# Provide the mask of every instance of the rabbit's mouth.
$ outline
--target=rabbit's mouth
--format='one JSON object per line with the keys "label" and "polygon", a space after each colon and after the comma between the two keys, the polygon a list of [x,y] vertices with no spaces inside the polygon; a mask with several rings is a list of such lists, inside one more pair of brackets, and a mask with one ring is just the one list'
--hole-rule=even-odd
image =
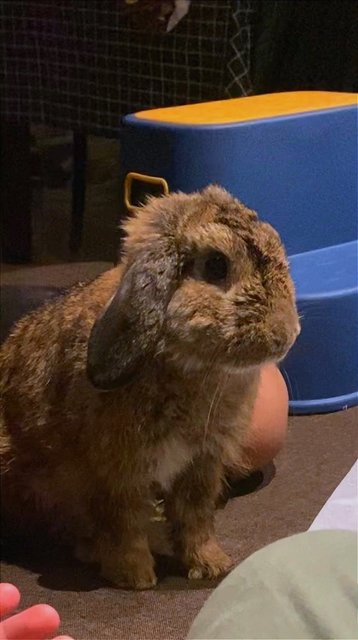
{"label": "rabbit's mouth", "polygon": [[246,342],[244,341],[239,343],[235,363],[238,367],[247,366],[259,366],[270,363],[278,364],[285,358],[295,342],[300,330],[299,325],[293,330],[283,326],[277,327],[271,333],[266,330],[261,332],[256,329],[256,339]]}
{"label": "rabbit's mouth", "polygon": [[228,356],[230,361],[228,365],[231,369],[241,369],[251,367],[260,366],[270,363],[278,364],[285,358],[295,342],[300,332],[300,325],[298,319],[293,319],[292,323],[281,322],[277,318],[269,325],[266,323],[254,323],[245,327],[236,338],[235,342],[229,349]]}
{"label": "rabbit's mouth", "polygon": [[285,316],[276,314],[269,318],[265,318],[260,321],[255,320],[240,327],[228,327],[223,324],[218,332],[215,324],[211,334],[207,326],[202,332],[197,332],[195,341],[189,331],[190,340],[166,340],[163,356],[183,369],[187,373],[205,370],[230,372],[234,374],[252,367],[257,367],[269,363],[278,363],[283,360],[294,343],[300,331],[300,325],[296,314],[293,309],[290,315],[286,312]]}

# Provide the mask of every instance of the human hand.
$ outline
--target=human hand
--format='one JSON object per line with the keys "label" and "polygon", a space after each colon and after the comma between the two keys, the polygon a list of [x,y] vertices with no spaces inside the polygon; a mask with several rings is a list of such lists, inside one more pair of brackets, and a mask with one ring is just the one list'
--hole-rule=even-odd
{"label": "human hand", "polygon": [[[13,585],[5,583],[0,583],[0,640],[49,640],[60,624],[60,619],[56,610],[50,606],[41,604],[29,608],[15,615],[10,615],[17,607],[20,601],[20,594],[17,588]],[[53,640],[74,640],[68,636],[58,636]]]}

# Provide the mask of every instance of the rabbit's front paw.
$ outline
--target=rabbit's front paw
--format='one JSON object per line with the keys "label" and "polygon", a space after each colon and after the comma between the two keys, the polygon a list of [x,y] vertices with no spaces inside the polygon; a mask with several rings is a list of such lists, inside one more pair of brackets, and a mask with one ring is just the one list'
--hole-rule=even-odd
{"label": "rabbit's front paw", "polygon": [[146,567],[140,567],[132,568],[131,571],[125,570],[122,566],[109,568],[107,567],[102,569],[102,577],[104,578],[118,587],[127,588],[129,587],[138,590],[146,590],[155,587],[157,583],[157,578],[153,568],[148,566]]}
{"label": "rabbit's front paw", "polygon": [[215,540],[210,539],[206,542],[187,555],[186,562],[188,569],[188,578],[191,580],[214,579],[227,574],[232,564],[232,562],[228,555],[221,549]]}
{"label": "rabbit's front paw", "polygon": [[118,560],[119,551],[110,563],[107,558],[105,562],[102,562],[101,569],[102,577],[119,587],[132,588],[139,590],[144,590],[153,588],[157,583],[157,578],[154,569],[154,560],[150,553],[123,554],[125,556]]}

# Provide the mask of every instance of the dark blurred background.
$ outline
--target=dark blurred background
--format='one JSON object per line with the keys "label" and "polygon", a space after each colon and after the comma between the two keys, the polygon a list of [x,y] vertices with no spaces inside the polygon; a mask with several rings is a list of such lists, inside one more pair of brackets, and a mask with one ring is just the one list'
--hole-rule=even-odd
{"label": "dark blurred background", "polygon": [[174,0],[60,0],[56,2],[0,0],[1,90],[1,172],[2,260],[8,264],[48,264],[61,262],[115,260],[118,243],[118,224],[123,213],[118,175],[120,159],[120,120],[124,114],[142,109],[279,91],[312,89],[357,92],[358,3],[354,1],[256,0],[194,0],[186,3],[188,11],[173,28],[170,22],[176,7]]}

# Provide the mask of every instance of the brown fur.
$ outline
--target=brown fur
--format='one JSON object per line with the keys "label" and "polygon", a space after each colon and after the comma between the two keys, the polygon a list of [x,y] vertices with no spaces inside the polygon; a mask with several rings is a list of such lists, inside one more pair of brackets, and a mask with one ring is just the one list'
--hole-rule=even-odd
{"label": "brown fur", "polygon": [[[0,363],[1,403],[0,451],[2,467],[2,506],[9,522],[28,527],[37,522],[71,540],[79,556],[99,561],[103,575],[117,584],[128,584],[137,588],[148,588],[156,583],[154,564],[146,536],[152,487],[158,482],[165,493],[167,516],[172,525],[174,542],[191,578],[214,577],[228,570],[230,562],[215,540],[213,523],[215,504],[222,487],[223,470],[226,465],[240,465],[240,450],[249,423],[257,388],[260,365],[283,358],[299,331],[293,290],[283,247],[276,232],[221,188],[211,186],[199,194],[178,194],[152,200],[124,225],[127,233],[123,263],[86,286],[77,286],[64,297],[21,319],[2,348]],[[220,284],[207,284],[197,272],[209,250],[224,252],[230,264],[228,276]]]}

